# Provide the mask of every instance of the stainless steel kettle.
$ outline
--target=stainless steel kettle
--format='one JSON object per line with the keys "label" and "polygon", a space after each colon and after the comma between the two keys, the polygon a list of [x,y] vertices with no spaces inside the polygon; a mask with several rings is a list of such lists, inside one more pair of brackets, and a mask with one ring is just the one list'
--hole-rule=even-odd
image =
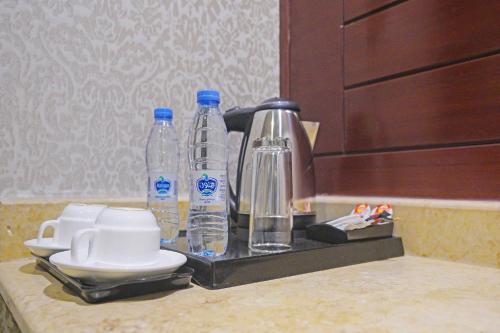
{"label": "stainless steel kettle", "polygon": [[244,133],[240,150],[237,170],[236,191],[230,186],[230,203],[231,217],[237,223],[238,227],[248,228],[252,180],[252,144],[255,139],[266,137],[272,138],[281,137],[288,138],[291,144],[293,201],[294,205],[294,228],[301,229],[314,222],[315,214],[311,210],[306,200],[315,196],[314,173],[313,157],[311,144],[299,117],[300,110],[297,103],[283,98],[272,98],[255,107],[249,108],[236,107],[225,112],[224,119],[228,132],[235,131]]}

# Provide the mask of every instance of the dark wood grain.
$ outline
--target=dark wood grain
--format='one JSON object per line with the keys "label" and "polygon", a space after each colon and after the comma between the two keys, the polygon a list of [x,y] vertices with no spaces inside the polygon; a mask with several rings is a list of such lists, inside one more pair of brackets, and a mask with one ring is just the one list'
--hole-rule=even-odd
{"label": "dark wood grain", "polygon": [[[341,1],[327,1],[286,0],[287,30],[282,32],[281,40],[286,40],[288,49],[280,54],[287,64],[282,73],[282,89],[301,104],[303,119],[321,121],[316,153],[323,154],[315,157],[317,194],[364,195],[466,199],[500,199],[500,89],[500,18],[500,0],[471,1],[465,0],[410,0],[406,1],[374,0],[346,0],[344,9]],[[342,11],[347,23],[342,37]],[[345,101],[345,116],[342,108]]]}
{"label": "dark wood grain", "polygon": [[398,0],[344,0],[344,22],[351,20],[357,17],[378,9],[384,6],[388,5],[397,1]]}
{"label": "dark wood grain", "polygon": [[290,0],[280,0],[280,97],[290,98],[290,66],[291,65],[290,56]]}
{"label": "dark wood grain", "polygon": [[294,0],[289,2],[290,18],[290,97],[299,103],[301,110],[301,119],[321,122],[314,152],[323,153],[340,152],[343,148],[343,114],[342,107],[343,99],[342,64],[342,0]]}
{"label": "dark wood grain", "polygon": [[345,97],[346,119],[346,151],[366,151],[377,149],[474,142],[500,139],[500,54],[437,69],[346,91]]}
{"label": "dark wood grain", "polygon": [[439,64],[444,64],[500,49],[500,1],[496,0],[471,1],[467,0],[420,0],[416,1],[408,1],[347,25],[345,29],[345,85],[349,86],[376,79]]}
{"label": "dark wood grain", "polygon": [[328,156],[315,158],[316,189],[318,194],[368,195],[385,196],[450,198],[457,199],[500,199],[500,144],[465,147],[421,150],[401,152],[366,154],[361,154],[346,156]]}

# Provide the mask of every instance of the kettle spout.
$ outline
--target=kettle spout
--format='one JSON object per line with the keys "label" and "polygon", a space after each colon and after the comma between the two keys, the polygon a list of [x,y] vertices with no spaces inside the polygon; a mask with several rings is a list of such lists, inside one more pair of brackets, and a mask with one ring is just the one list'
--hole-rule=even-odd
{"label": "kettle spout", "polygon": [[315,144],[319,128],[320,123],[318,122],[305,121],[301,121],[302,124],[305,130],[311,146],[311,149],[313,149]]}

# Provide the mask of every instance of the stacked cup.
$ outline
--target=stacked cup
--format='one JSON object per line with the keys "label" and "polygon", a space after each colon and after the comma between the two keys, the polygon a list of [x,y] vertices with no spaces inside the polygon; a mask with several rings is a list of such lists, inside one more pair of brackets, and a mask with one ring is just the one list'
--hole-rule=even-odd
{"label": "stacked cup", "polygon": [[94,225],[97,217],[106,206],[104,205],[91,205],[75,203],[68,204],[58,219],[54,220],[49,220],[42,223],[39,228],[37,240],[39,243],[43,242],[43,233],[48,228],[54,228],[54,235],[52,239],[52,242],[61,246],[69,248],[70,246],[73,235],[79,230],[91,227]]}
{"label": "stacked cup", "polygon": [[[29,240],[24,243],[34,254],[42,257],[46,257],[58,252],[70,249],[72,236],[78,231],[82,229],[88,228],[93,226],[97,217],[106,207],[105,205],[92,204],[70,203],[65,208],[61,214],[57,219],[46,221],[40,225],[37,238]],[[50,238],[43,238],[44,231],[50,228],[54,230],[54,235]]]}
{"label": "stacked cup", "polygon": [[[127,266],[148,265],[155,263],[158,258],[160,247],[160,229],[157,225],[156,220],[151,211],[137,208],[107,208],[98,217],[94,227],[78,231],[73,237],[71,244],[71,258],[74,263],[89,263],[98,262],[113,265],[123,265]],[[88,249],[86,254],[84,244],[88,238],[90,240]]]}

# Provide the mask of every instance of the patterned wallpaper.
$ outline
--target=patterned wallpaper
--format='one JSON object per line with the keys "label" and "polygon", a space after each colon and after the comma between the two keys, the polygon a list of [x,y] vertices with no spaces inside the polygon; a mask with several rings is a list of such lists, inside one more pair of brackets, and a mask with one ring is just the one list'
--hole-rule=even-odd
{"label": "patterned wallpaper", "polygon": [[[0,200],[70,198],[120,198],[145,197],[146,179],[144,152],[147,135],[152,121],[152,109],[157,106],[168,106],[174,108],[174,123],[180,136],[181,152],[181,196],[186,194],[186,144],[188,128],[195,109],[195,91],[200,88],[215,88],[221,91],[223,110],[236,105],[252,105],[266,98],[277,95],[279,90],[279,13],[277,0],[91,0],[58,1],[54,0],[1,0],[0,5]],[[235,160],[238,153],[238,140],[231,140],[231,171],[235,166]]]}

